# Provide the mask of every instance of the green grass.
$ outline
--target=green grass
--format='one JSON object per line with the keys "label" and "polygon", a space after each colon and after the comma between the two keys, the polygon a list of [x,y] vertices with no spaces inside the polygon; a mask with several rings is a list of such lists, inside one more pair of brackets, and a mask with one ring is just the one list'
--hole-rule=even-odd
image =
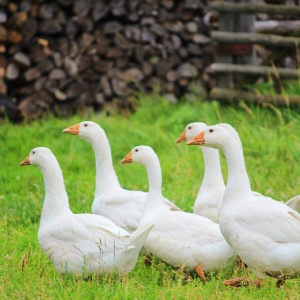
{"label": "green grass", "polygon": [[[212,274],[209,280],[204,286],[198,278],[171,267],[156,259],[151,266],[145,266],[141,256],[135,269],[124,278],[122,282],[117,279],[97,279],[89,280],[66,278],[59,275],[52,264],[44,255],[37,242],[37,234],[44,193],[44,186],[41,172],[35,167],[20,168],[19,164],[28,154],[31,149],[38,146],[45,146],[51,148],[61,165],[73,213],[90,212],[93,197],[95,172],[94,157],[91,147],[85,142],[77,137],[61,133],[62,129],[83,120],[92,120],[100,124],[105,129],[112,148],[114,165],[122,186],[131,189],[147,190],[148,185],[145,169],[140,165],[123,165],[118,162],[136,145],[148,145],[154,148],[160,158],[163,174],[163,194],[186,211],[192,211],[193,203],[200,185],[203,172],[202,156],[197,146],[189,147],[184,144],[176,144],[175,140],[188,122],[201,121],[211,124],[222,122],[230,123],[238,130],[243,144],[247,168],[252,185],[252,189],[279,200],[285,200],[300,193],[299,183],[300,173],[299,159],[300,139],[300,110],[250,107],[242,102],[235,106],[223,106],[216,102],[197,102],[172,105],[154,96],[143,97],[142,104],[134,115],[126,116],[114,116],[108,117],[103,113],[82,117],[76,116],[69,119],[50,119],[35,122],[31,124],[15,125],[5,122],[0,125],[1,157],[0,186],[0,231],[0,245],[1,249],[0,266],[0,291],[1,299],[300,299],[300,279],[289,280],[284,287],[276,290],[274,278],[267,278],[266,285],[260,289],[247,287],[236,290],[223,285],[222,280],[241,275],[256,278],[246,270],[242,270],[235,266],[223,270],[218,274]],[[222,166],[226,178],[226,163],[222,155]]]}

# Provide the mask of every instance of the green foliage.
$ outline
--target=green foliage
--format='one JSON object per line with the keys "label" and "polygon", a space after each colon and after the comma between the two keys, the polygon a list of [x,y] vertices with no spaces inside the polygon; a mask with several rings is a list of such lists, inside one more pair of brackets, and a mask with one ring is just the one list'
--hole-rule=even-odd
{"label": "green foliage", "polygon": [[[250,271],[233,266],[223,270],[218,274],[210,274],[210,279],[205,285],[193,274],[187,274],[182,270],[173,268],[154,258],[150,266],[144,265],[144,257],[141,256],[135,269],[121,281],[115,278],[100,279],[95,277],[90,280],[67,278],[58,274],[51,263],[42,252],[37,241],[37,233],[44,194],[44,186],[41,172],[35,167],[20,168],[19,164],[28,154],[31,149],[38,146],[45,146],[51,148],[61,165],[73,213],[90,212],[95,186],[95,174],[94,155],[90,146],[80,138],[62,133],[62,129],[84,120],[77,116],[69,119],[52,119],[37,121],[31,124],[15,125],[5,122],[0,125],[0,133],[2,165],[0,175],[0,217],[1,242],[0,275],[1,280],[0,291],[1,299],[299,299],[299,279],[289,280],[285,286],[277,290],[274,279],[267,278],[265,286],[260,289],[247,287],[236,290],[223,285],[221,281],[236,276],[244,276],[256,279]],[[140,106],[133,115],[107,117],[100,113],[85,118],[100,123],[106,132],[112,149],[114,165],[122,186],[131,189],[147,190],[148,186],[145,168],[140,165],[123,165],[118,162],[136,145],[148,145],[154,148],[160,159],[163,175],[163,194],[174,202],[184,210],[191,211],[203,176],[203,166],[202,155],[198,148],[174,143],[177,137],[189,122],[202,121],[211,124],[226,122],[232,124],[238,131],[243,143],[246,163],[253,190],[283,201],[299,193],[299,181],[300,115],[299,110],[283,109],[268,107],[248,106],[242,102],[238,105],[225,106],[216,102],[202,102],[171,104],[165,99],[155,96],[142,96]],[[226,163],[222,155],[222,165],[226,179]]]}

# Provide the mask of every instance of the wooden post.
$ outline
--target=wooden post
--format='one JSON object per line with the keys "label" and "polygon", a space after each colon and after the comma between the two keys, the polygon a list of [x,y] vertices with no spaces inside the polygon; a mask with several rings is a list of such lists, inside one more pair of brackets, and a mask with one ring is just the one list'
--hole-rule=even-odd
{"label": "wooden post", "polygon": [[[223,31],[227,31],[232,32],[234,31],[234,14],[230,12],[223,12],[225,13],[220,13],[219,18],[219,29]],[[226,63],[230,64],[233,63],[233,58],[230,54],[226,55],[221,52],[223,52],[221,47],[217,47],[217,54],[216,61],[222,63]],[[218,86],[221,87],[231,87],[233,83],[232,82],[232,74],[226,74],[228,75],[224,75],[218,76]],[[233,0],[224,0],[224,2],[230,2]]]}
{"label": "wooden post", "polygon": [[[229,46],[221,44],[217,46],[217,57],[216,61],[220,63],[248,64],[255,64],[255,53],[252,45],[240,45],[238,44]],[[254,14],[250,14],[225,12],[221,12],[219,18],[219,31],[236,32],[249,32],[253,33],[255,28],[254,29],[255,16]],[[218,87],[233,87],[235,82],[239,80],[238,76],[234,76],[233,74],[229,74],[218,77]],[[246,3],[249,4],[254,3],[254,0],[224,0],[224,2]]]}

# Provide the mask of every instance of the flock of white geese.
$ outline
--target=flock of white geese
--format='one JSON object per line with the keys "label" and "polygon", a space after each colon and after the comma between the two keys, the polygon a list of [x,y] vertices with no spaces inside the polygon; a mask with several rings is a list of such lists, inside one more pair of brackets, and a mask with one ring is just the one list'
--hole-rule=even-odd
{"label": "flock of white geese", "polygon": [[[177,143],[186,141],[188,145],[200,145],[203,154],[205,170],[201,186],[194,205],[194,213],[184,212],[162,195],[162,174],[159,160],[153,149],[148,146],[136,146],[120,162],[125,163],[138,163],[144,165],[148,173],[149,192],[125,190],[121,187],[114,169],[109,142],[104,130],[95,122],[85,121],[62,130],[63,132],[78,136],[89,143],[94,150],[96,163],[96,187],[91,213],[75,214],[71,211],[60,165],[50,149],[43,147],[34,148],[20,165],[34,165],[40,168],[44,178],[45,194],[38,233],[38,241],[43,251],[53,263],[58,272],[70,275],[81,276],[114,274],[122,277],[135,267],[141,248],[173,266],[182,266],[187,270],[193,270],[198,274],[202,281],[206,281],[206,273],[233,264],[238,256],[258,278],[255,284],[261,284],[266,275],[276,278],[278,288],[286,279],[300,276],[300,197],[296,196],[286,203],[281,202],[252,191],[245,164],[242,146],[238,133],[231,125],[223,123],[211,126],[198,122],[188,124],[176,141]],[[224,184],[219,157],[219,149],[224,153],[228,166],[228,176],[227,185]],[[255,283],[245,278],[235,278],[223,282],[235,286]]]}

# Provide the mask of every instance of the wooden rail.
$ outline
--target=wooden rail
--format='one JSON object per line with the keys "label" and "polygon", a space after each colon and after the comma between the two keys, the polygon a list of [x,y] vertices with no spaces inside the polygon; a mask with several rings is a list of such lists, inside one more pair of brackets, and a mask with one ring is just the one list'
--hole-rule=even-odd
{"label": "wooden rail", "polygon": [[221,63],[214,63],[210,65],[210,72],[215,73],[230,73],[238,75],[238,74],[249,75],[264,76],[275,75],[275,76],[279,75],[280,77],[289,78],[299,78],[300,76],[300,70],[295,69],[277,68],[263,66],[251,65],[241,65]]}
{"label": "wooden rail", "polygon": [[300,15],[300,7],[298,6],[276,5],[267,4],[245,3],[220,2],[212,2],[210,5],[211,8],[220,12],[241,13],[245,14],[246,13],[252,14],[261,13],[269,14],[290,15]]}
{"label": "wooden rail", "polygon": [[212,31],[211,34],[212,40],[223,43],[229,43],[252,44],[259,44],[267,46],[286,47],[290,48],[296,46],[300,44],[300,38],[292,37],[287,37],[271,34],[248,33],[234,32],[216,31]]}
{"label": "wooden rail", "polygon": [[[300,47],[300,23],[299,18],[293,21],[289,20],[257,22],[255,20],[255,14],[259,13],[283,15],[295,15],[300,16],[300,6],[286,5],[256,4],[255,0],[223,0],[222,2],[218,1],[210,3],[210,8],[219,12],[219,31],[211,31],[211,37],[215,44],[216,61],[208,69],[210,74],[216,74],[218,79],[218,87],[213,88],[210,92],[211,98],[223,101],[229,100],[236,101],[242,100],[253,103],[265,103],[274,104],[278,106],[287,106],[300,104],[300,96],[264,95],[259,95],[243,90],[237,89],[243,87],[247,84],[252,83],[259,77],[266,76],[272,76],[276,85],[281,78],[300,78],[300,70],[289,68],[283,68],[273,67],[275,59],[287,53],[295,53]],[[256,54],[253,47],[254,43],[274,49],[271,55],[263,61],[263,65],[256,65]],[[287,32],[289,36],[278,35]],[[258,29],[266,33],[257,33]],[[284,26],[283,30],[280,26]]]}
{"label": "wooden rail", "polygon": [[300,101],[300,96],[294,95],[262,95],[251,92],[246,92],[246,91],[224,88],[213,88],[210,93],[210,97],[215,100],[226,101],[230,101],[238,103],[242,100],[247,103],[262,104],[272,104],[281,107],[287,107],[299,105]]}

